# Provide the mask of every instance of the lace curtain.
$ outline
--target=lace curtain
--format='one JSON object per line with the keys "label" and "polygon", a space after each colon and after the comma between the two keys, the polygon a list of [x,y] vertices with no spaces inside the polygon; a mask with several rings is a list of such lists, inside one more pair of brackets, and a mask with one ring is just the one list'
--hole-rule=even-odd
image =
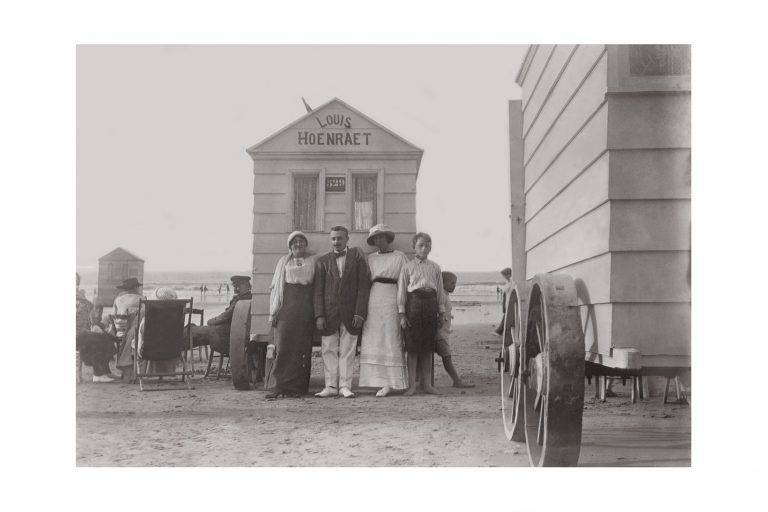
{"label": "lace curtain", "polygon": [[353,176],[354,190],[353,202],[354,216],[354,221],[353,230],[358,231],[367,230],[377,223],[377,175],[360,175],[358,176]]}
{"label": "lace curtain", "polygon": [[317,176],[296,176],[294,180],[293,230],[311,231],[316,230],[316,212],[317,190]]}

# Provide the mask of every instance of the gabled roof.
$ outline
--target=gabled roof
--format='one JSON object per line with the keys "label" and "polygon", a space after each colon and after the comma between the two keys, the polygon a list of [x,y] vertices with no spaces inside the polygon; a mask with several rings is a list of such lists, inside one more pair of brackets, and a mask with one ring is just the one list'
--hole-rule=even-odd
{"label": "gabled roof", "polygon": [[143,262],[144,260],[138,257],[126,250],[122,248],[118,247],[109,253],[99,258],[99,262],[106,259],[115,260],[134,260]]}
{"label": "gabled roof", "polygon": [[252,156],[260,153],[272,141],[293,128],[299,126],[312,116],[316,116],[320,114],[325,110],[330,109],[335,106],[339,106],[350,111],[399,142],[406,146],[398,152],[414,153],[415,157],[417,155],[419,166],[423,150],[397,134],[341,100],[337,98],[333,99],[309,112],[273,134],[254,145],[246,149],[246,152]]}

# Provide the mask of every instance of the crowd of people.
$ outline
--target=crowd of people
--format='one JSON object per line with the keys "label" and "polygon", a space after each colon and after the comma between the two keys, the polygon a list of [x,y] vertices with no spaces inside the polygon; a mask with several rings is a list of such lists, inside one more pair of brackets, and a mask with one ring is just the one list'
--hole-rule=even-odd
{"label": "crowd of people", "polygon": [[[441,394],[431,383],[432,356],[438,354],[455,387],[474,387],[460,378],[453,364],[450,345],[451,305],[450,296],[456,285],[456,275],[442,270],[438,264],[428,258],[432,247],[431,236],[420,231],[411,240],[415,256],[409,260],[404,253],[391,247],[396,235],[388,225],[378,224],[370,229],[366,242],[376,250],[366,255],[360,248],[348,246],[349,232],[344,226],[334,226],[330,232],[331,251],[319,256],[310,250],[307,236],[300,231],[293,231],[287,238],[288,253],[277,262],[270,288],[269,322],[274,328],[273,360],[268,398],[297,397],[308,393],[313,339],[317,331],[321,337],[321,353],[324,369],[324,388],[314,395],[322,398],[336,396],[350,398],[356,396],[352,389],[354,360],[360,339],[360,359],[359,388],[377,388],[376,397],[383,397],[399,392],[408,397],[417,392],[417,371],[421,389],[427,394]],[[77,274],[77,346],[83,362],[94,369],[93,382],[110,382],[119,377],[111,372],[109,362],[117,352],[116,370],[124,378],[132,378],[135,357],[141,358],[141,328],[134,325],[139,304],[141,283],[135,277],[125,280],[114,303],[114,312],[108,326],[79,289],[80,276]],[[206,326],[190,326],[192,338],[211,345],[212,350],[228,355],[230,326],[235,303],[251,298],[250,276],[232,276],[234,296],[224,312],[208,321]],[[175,292],[171,288],[157,288],[154,300],[176,299]]]}

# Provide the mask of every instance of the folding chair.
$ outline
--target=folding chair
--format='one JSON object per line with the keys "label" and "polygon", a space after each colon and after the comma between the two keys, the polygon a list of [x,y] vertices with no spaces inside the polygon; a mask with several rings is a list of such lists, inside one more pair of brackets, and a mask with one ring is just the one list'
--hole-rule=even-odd
{"label": "folding chair", "polygon": [[[193,308],[188,311],[186,308],[184,314],[186,315],[191,312],[192,315],[199,315],[199,325],[201,326],[205,325],[204,320],[204,309]],[[196,347],[198,350],[198,359],[201,363],[204,361],[202,353],[203,349],[205,350],[205,361],[209,358],[209,345],[199,345]],[[191,353],[192,357],[195,354]]]}
{"label": "folding chair", "polygon": [[[136,324],[136,339],[138,343],[141,328],[143,324],[143,344],[134,359],[134,370],[139,382],[140,391],[144,391],[144,378],[155,377],[180,376],[187,386],[191,390],[190,380],[194,374],[194,359],[190,358],[190,370],[187,370],[187,363],[186,358],[182,357],[182,372],[177,372],[174,366],[173,371],[163,372],[150,372],[141,368],[145,362],[148,371],[150,362],[177,359],[187,350],[192,351],[192,338],[185,326],[191,322],[192,307],[193,299],[184,300],[151,300],[141,299]],[[179,388],[157,388],[153,390],[166,390]]]}

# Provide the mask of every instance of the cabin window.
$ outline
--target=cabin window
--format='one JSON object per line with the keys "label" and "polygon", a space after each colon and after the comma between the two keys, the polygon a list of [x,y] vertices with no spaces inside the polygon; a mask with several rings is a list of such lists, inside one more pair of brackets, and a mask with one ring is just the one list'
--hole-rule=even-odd
{"label": "cabin window", "polygon": [[377,175],[373,174],[352,175],[353,187],[353,231],[365,231],[377,224]]}
{"label": "cabin window", "polygon": [[293,219],[293,230],[310,231],[317,231],[317,199],[318,175],[308,176],[304,176],[294,176]]}

